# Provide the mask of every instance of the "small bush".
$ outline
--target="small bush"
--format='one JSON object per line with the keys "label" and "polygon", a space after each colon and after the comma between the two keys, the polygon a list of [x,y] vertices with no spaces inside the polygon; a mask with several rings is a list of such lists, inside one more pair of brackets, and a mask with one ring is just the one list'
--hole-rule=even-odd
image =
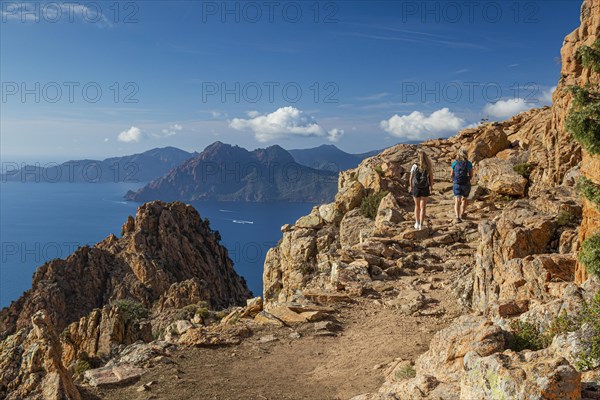
{"label": "small bush", "polygon": [[530,323],[518,320],[514,320],[510,321],[511,335],[507,343],[507,347],[517,352],[527,349],[536,351],[547,347],[551,342],[552,338],[542,332],[534,325]]}
{"label": "small bush", "polygon": [[582,243],[580,251],[578,257],[579,261],[584,265],[589,273],[596,276],[596,277],[600,278],[600,231],[594,235],[588,238]]}
{"label": "small bush", "polygon": [[598,209],[600,209],[600,185],[596,184],[590,180],[584,177],[581,177],[576,185],[576,189],[589,201],[595,204]]}
{"label": "small bush", "polygon": [[93,368],[90,362],[87,360],[79,359],[81,360],[78,360],[74,369],[75,376],[76,375],[83,375],[84,372]]}
{"label": "small bush", "polygon": [[377,165],[374,169],[378,174],[378,175],[383,176],[384,174],[384,172],[381,166]]}
{"label": "small bush", "polygon": [[513,170],[522,176],[527,179],[529,179],[530,175],[533,170],[535,166],[531,164],[527,163],[522,163],[515,165],[513,168]]}
{"label": "small bush", "polygon": [[142,304],[134,300],[128,299],[121,299],[121,300],[112,301],[111,305],[116,307],[122,311],[124,315],[126,322],[133,321],[138,321],[147,318],[149,315],[149,310]]}
{"label": "small bush", "polygon": [[360,206],[360,210],[363,216],[371,219],[375,219],[378,209],[379,205],[381,201],[388,193],[387,191],[380,191],[369,195],[363,199]]}
{"label": "small bush", "polygon": [[587,327],[582,343],[585,350],[579,355],[579,359],[576,364],[577,369],[581,371],[596,368],[600,365],[600,290],[588,305],[585,301],[584,304],[583,309],[578,317],[579,323],[578,325]]}
{"label": "small bush", "polygon": [[398,380],[405,380],[413,378],[416,376],[416,372],[413,366],[410,365],[406,365],[401,367],[395,372],[395,378]]}
{"label": "small bush", "polygon": [[566,129],[570,132],[575,140],[586,150],[592,155],[600,154],[600,102],[596,102],[570,111],[565,124]]}
{"label": "small bush", "polygon": [[186,306],[180,309],[176,315],[176,320],[189,320],[193,319],[197,314],[203,319],[207,318],[210,314],[209,310],[207,309],[207,305],[204,301],[199,303]]}
{"label": "small bush", "polygon": [[584,67],[589,68],[596,72],[600,72],[600,40],[596,40],[592,46],[586,46],[586,45],[579,47],[576,54],[576,58],[582,63]]}
{"label": "small bush", "polygon": [[577,223],[577,219],[575,215],[574,215],[568,211],[564,210],[561,210],[557,216],[556,221],[558,226],[561,227],[573,226]]}

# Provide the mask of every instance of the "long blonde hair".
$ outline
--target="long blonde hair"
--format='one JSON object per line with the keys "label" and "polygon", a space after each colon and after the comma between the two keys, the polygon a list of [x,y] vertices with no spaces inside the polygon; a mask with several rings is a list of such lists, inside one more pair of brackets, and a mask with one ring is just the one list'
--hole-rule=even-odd
{"label": "long blonde hair", "polygon": [[432,175],[432,167],[430,159],[424,151],[420,150],[417,154],[418,156],[418,160],[417,165],[420,171],[426,171],[428,175]]}
{"label": "long blonde hair", "polygon": [[467,161],[468,157],[467,152],[464,148],[460,148],[457,152],[457,160],[462,161]]}

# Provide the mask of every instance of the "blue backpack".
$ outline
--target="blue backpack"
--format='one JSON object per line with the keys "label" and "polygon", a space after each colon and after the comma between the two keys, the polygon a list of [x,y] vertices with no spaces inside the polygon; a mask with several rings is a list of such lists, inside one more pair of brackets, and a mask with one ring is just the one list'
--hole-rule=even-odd
{"label": "blue backpack", "polygon": [[460,160],[455,164],[454,171],[454,183],[461,185],[465,185],[470,183],[469,170],[468,165],[468,161]]}

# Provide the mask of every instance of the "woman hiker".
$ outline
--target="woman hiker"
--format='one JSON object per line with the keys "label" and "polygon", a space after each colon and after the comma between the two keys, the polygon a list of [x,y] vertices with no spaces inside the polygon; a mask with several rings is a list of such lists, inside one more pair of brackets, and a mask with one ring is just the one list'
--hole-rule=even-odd
{"label": "woman hiker", "polygon": [[473,165],[467,158],[467,153],[465,149],[462,148],[457,151],[457,159],[452,164],[452,170],[453,188],[455,203],[454,207],[456,219],[456,222],[460,223],[466,214],[466,208],[468,204],[468,199],[471,189],[471,182],[473,175]]}
{"label": "woman hiker", "polygon": [[428,198],[430,195],[433,184],[433,175],[431,163],[427,155],[423,151],[419,151],[417,163],[413,165],[410,171],[409,187],[415,203],[415,209],[414,213],[416,221],[414,225],[415,229],[422,229],[426,216],[426,210]]}

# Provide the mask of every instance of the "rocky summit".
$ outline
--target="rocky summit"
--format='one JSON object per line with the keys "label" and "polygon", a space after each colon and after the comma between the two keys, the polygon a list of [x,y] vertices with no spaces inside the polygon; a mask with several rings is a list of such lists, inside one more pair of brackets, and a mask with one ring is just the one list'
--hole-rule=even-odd
{"label": "rocky summit", "polygon": [[[9,399],[137,399],[440,400],[591,400],[600,398],[600,239],[600,157],[574,127],[573,113],[582,96],[580,89],[600,84],[600,9],[600,0],[584,0],[581,11],[581,26],[566,37],[562,50],[562,76],[555,91],[553,106],[527,111],[507,120],[466,129],[449,138],[391,147],[340,174],[334,201],[314,207],[309,214],[282,228],[282,239],[267,253],[263,278],[263,296],[252,298],[243,280],[236,275],[218,236],[189,205],[157,202],[145,204],[123,227],[122,238],[111,236],[93,247],[80,249],[67,259],[49,262],[36,272],[31,289],[0,314],[0,395]],[[417,148],[426,152],[432,160],[435,180],[423,229],[414,229],[413,200],[408,192],[408,176]],[[466,149],[476,171],[466,218],[455,222],[449,166],[460,148]],[[273,149],[256,154],[263,160],[283,156]],[[240,151],[232,147],[211,151]]]}

